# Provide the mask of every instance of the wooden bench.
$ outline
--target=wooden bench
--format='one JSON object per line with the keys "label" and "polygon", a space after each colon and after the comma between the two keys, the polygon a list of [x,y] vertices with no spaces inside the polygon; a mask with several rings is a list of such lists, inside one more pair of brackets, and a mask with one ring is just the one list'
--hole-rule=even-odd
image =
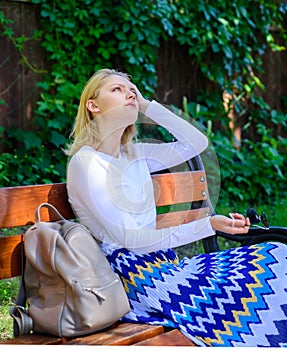
{"label": "wooden bench", "polygon": [[[154,192],[158,208],[163,207],[168,209],[166,213],[157,214],[157,227],[165,227],[179,224],[210,215],[211,210],[208,199],[208,192],[205,172],[201,170],[185,171],[173,173],[153,174]],[[89,335],[71,339],[39,334],[31,334],[4,341],[0,344],[71,344],[85,345],[89,344],[102,345],[149,345],[153,346],[162,345],[177,345],[194,346],[194,344],[177,329],[167,329],[162,326],[118,322],[108,329]],[[42,202],[48,202],[55,206],[66,219],[74,219],[74,214],[68,201],[65,183],[0,188],[0,229],[21,227],[33,224],[35,219],[35,210]],[[21,246],[24,239],[24,227],[23,233],[12,236],[5,236],[0,238],[0,279],[7,279],[21,274]],[[56,219],[44,208],[40,218],[44,221],[52,221]],[[189,207],[181,209],[184,205]]]}
{"label": "wooden bench", "polygon": [[[7,228],[21,228],[24,232],[16,235],[0,237],[0,280],[21,275],[21,249],[24,239],[24,234],[28,226],[33,224],[35,220],[35,210],[43,202],[52,203],[66,219],[75,219],[74,213],[69,205],[65,182],[56,184],[12,187],[0,188],[0,229]],[[211,215],[213,210],[209,197],[205,171],[200,157],[196,157],[186,163],[183,171],[162,173],[153,175],[154,193],[158,210],[157,221],[157,227],[166,227],[187,222]],[[0,344],[40,344],[93,345],[144,345],[156,346],[160,345],[167,346],[196,346],[177,329],[169,329],[162,326],[118,322],[107,329],[90,335],[74,338],[63,338],[40,334],[31,334],[0,342]],[[217,231],[217,236],[238,242],[242,245],[247,245],[274,240],[283,242],[287,244],[287,227],[271,226],[268,231],[258,228],[251,228],[248,235],[237,235],[233,236]],[[213,236],[202,241],[206,253],[219,250],[216,236]],[[45,208],[41,212],[41,219],[45,221],[51,221],[55,220]]]}

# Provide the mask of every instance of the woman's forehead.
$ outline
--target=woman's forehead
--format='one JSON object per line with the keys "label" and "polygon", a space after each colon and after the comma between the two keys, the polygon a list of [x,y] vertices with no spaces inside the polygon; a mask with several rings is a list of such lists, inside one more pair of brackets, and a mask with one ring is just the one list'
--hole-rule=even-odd
{"label": "woman's forehead", "polygon": [[134,86],[134,84],[126,78],[119,75],[112,75],[108,77],[105,82],[104,85],[110,85],[118,84],[130,87]]}

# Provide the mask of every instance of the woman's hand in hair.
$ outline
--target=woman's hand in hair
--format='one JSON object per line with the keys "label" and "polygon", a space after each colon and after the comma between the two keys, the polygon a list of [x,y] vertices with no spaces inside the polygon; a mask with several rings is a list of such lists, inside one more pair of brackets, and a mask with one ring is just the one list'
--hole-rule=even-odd
{"label": "woman's hand in hair", "polygon": [[136,92],[136,98],[139,104],[139,111],[143,113],[145,113],[145,111],[147,108],[150,102],[149,100],[145,99],[135,84],[134,87],[134,88]]}

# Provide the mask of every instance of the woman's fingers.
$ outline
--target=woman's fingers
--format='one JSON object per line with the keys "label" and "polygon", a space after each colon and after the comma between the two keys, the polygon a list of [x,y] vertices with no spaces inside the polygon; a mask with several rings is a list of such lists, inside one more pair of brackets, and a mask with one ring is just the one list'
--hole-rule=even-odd
{"label": "woman's fingers", "polygon": [[225,233],[234,234],[244,234],[248,233],[250,224],[249,219],[244,217],[242,214],[234,213],[229,215],[231,218],[221,215],[216,215],[212,217],[211,217],[210,221],[213,228],[213,229],[225,232]]}
{"label": "woman's fingers", "polygon": [[236,213],[230,213],[229,216],[231,217],[232,221],[231,226],[234,227],[240,228],[244,228],[243,232],[241,233],[247,233],[249,229],[250,225],[250,221],[248,217],[246,219],[242,214]]}
{"label": "woman's fingers", "polygon": [[133,88],[135,89],[136,94],[136,98],[139,104],[139,110],[144,113],[147,107],[150,102],[149,100],[145,99],[139,90],[137,86],[133,84]]}
{"label": "woman's fingers", "polygon": [[246,220],[238,219],[232,219],[226,218],[230,221],[227,224],[225,232],[227,233],[234,234],[244,234],[248,233],[249,229],[249,225],[246,225]]}
{"label": "woman's fingers", "polygon": [[242,214],[238,213],[229,213],[229,216],[232,218],[245,220],[245,218]]}

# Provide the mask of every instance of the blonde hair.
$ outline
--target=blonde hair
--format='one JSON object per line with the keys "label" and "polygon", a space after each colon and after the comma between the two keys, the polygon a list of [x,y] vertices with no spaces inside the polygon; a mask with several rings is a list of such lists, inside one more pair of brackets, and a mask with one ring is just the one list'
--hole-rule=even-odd
{"label": "blonde hair", "polygon": [[[113,75],[118,75],[127,79],[131,80],[128,74],[111,69],[101,69],[94,74],[86,83],[82,92],[74,125],[70,136],[73,140],[73,142],[67,146],[66,154],[71,156],[77,152],[82,146],[87,145],[96,148],[102,140],[97,125],[97,118],[93,118],[91,112],[87,109],[86,104],[89,99],[95,99],[99,94],[101,88],[107,78]],[[131,141],[136,134],[136,125],[130,125],[125,130],[122,136],[121,144],[124,145],[129,155],[132,155]]]}

